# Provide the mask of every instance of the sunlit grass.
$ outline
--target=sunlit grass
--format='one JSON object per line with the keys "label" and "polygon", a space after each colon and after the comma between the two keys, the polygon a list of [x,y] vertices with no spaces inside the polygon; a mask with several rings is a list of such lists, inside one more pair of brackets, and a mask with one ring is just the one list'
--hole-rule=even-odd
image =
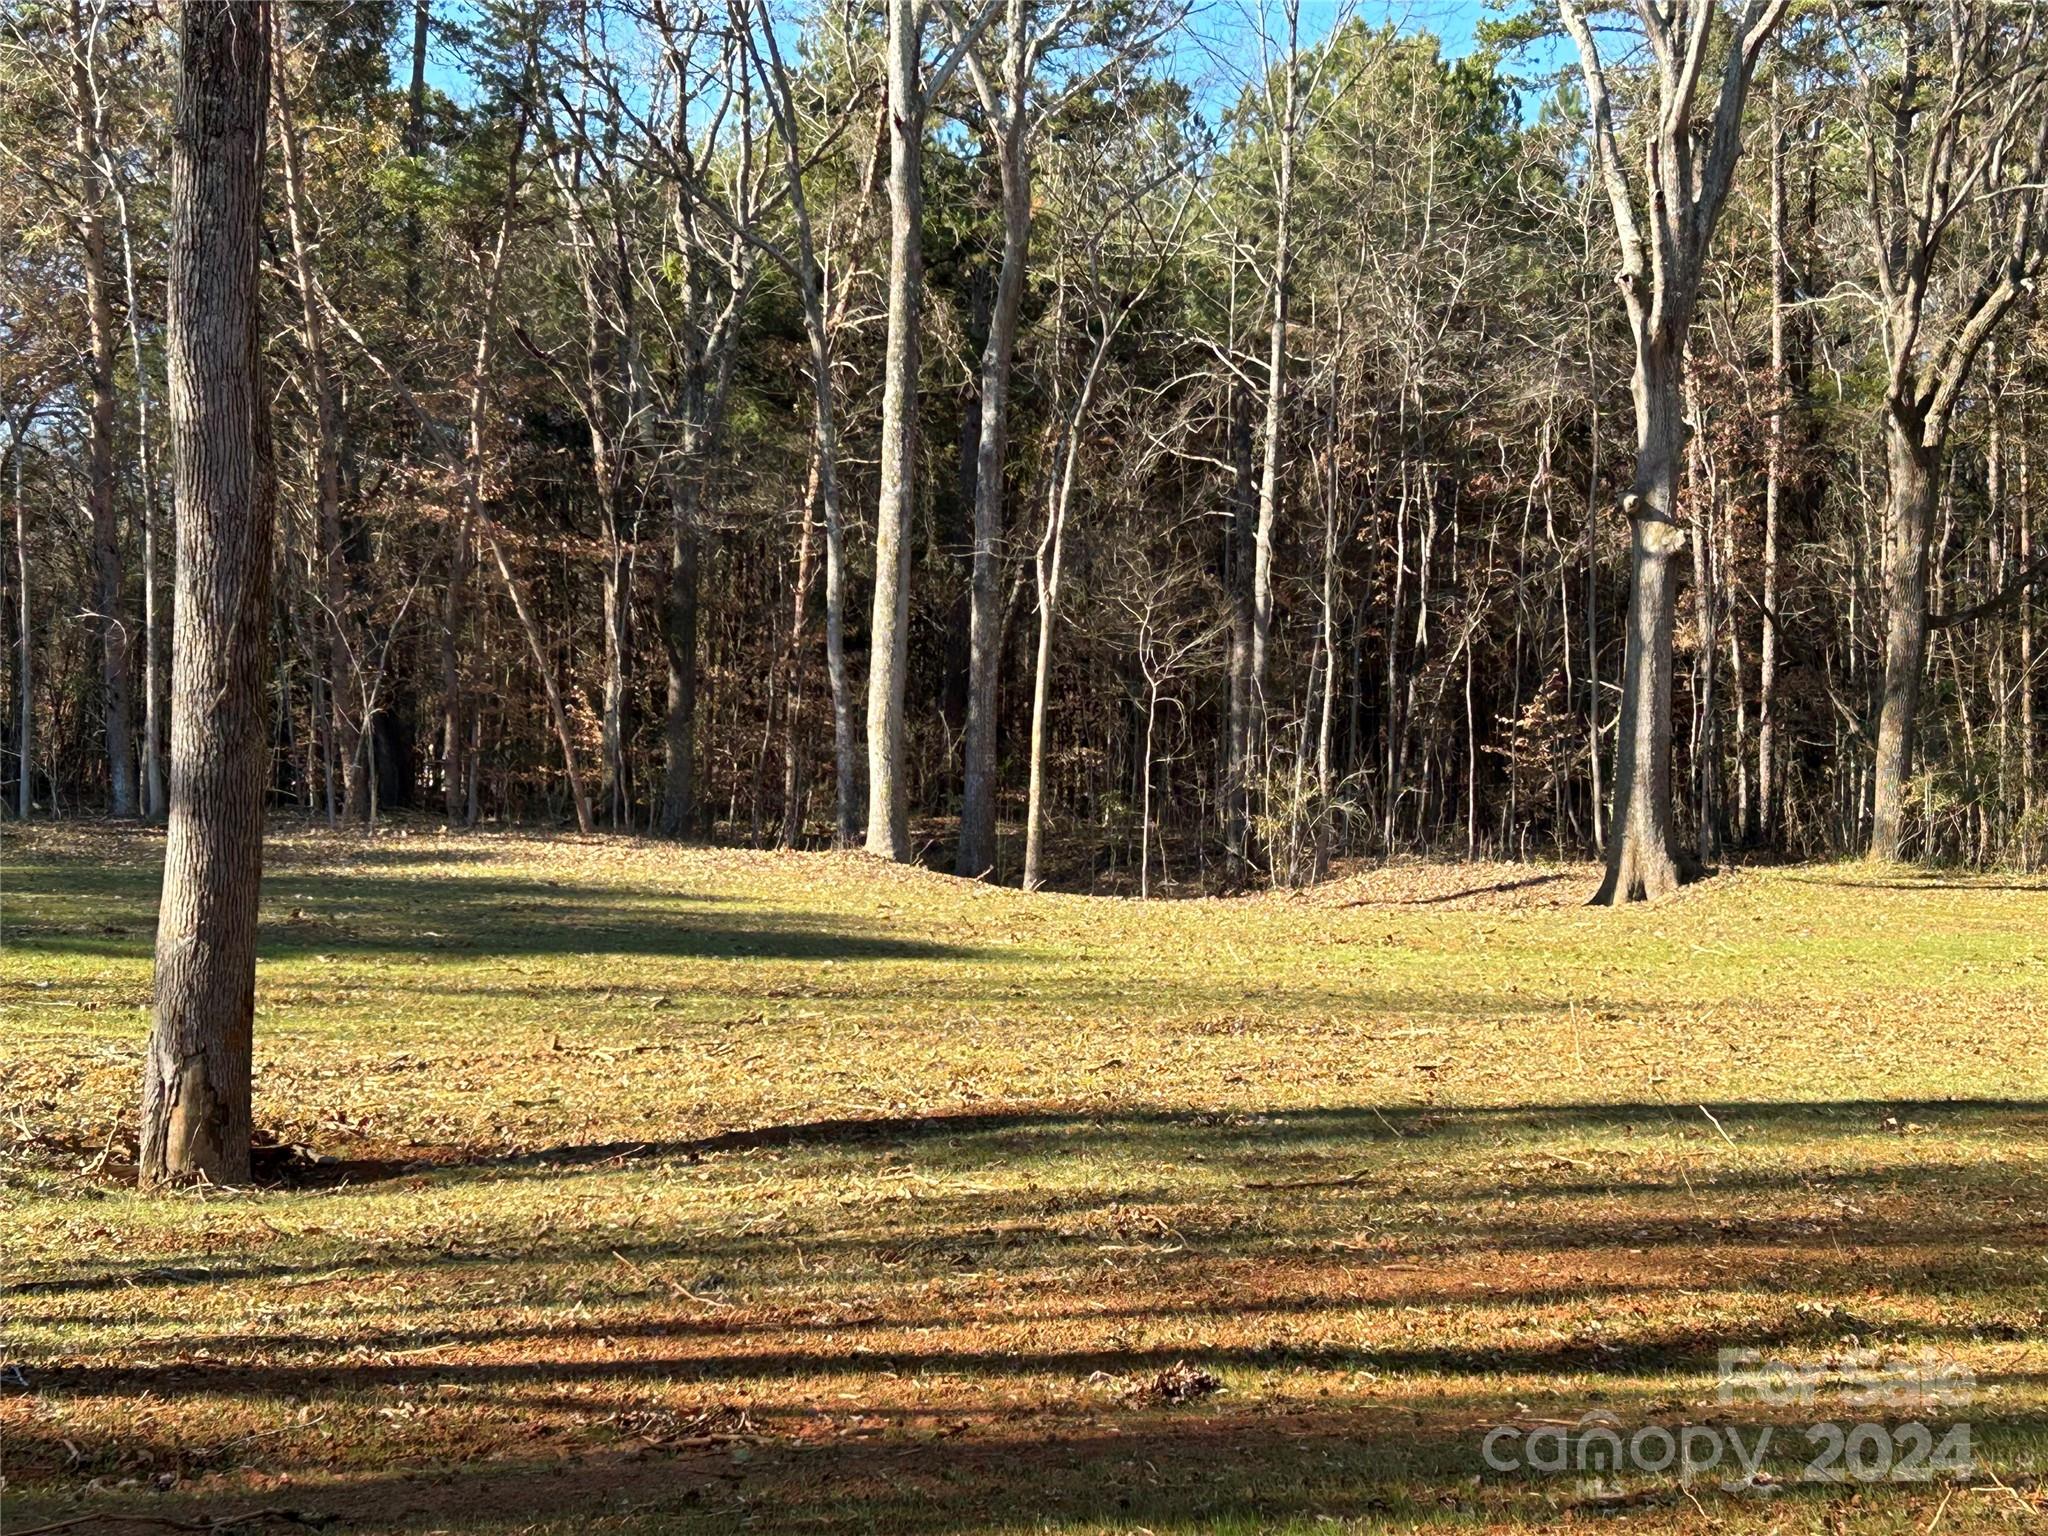
{"label": "sunlit grass", "polygon": [[[1311,896],[1140,904],[989,889],[848,857],[681,851],[661,844],[492,837],[276,838],[265,888],[257,1120],[297,1154],[287,1189],[142,1201],[118,1181],[132,1144],[160,842],[145,832],[12,835],[6,861],[0,1295],[0,1432],[9,1525],[115,1505],[214,1515],[265,1504],[347,1516],[355,1529],[1326,1530],[1339,1524],[1630,1522],[1924,1530],[2021,1519],[2047,1458],[2039,1339],[2048,1329],[2048,1123],[2040,1012],[2048,1000],[2048,902],[2038,884],[1827,868],[1735,872],[1652,909],[1586,911],[1581,869],[1416,867],[1342,881]],[[1711,1420],[1722,1346],[1817,1359],[1859,1348],[1938,1351],[1978,1374],[1978,1449],[2001,1483],[1723,1494],[1645,1475],[1614,1486],[1487,1472],[1477,1449],[1487,1426],[1610,1411],[1628,1423]],[[1170,1406],[1133,1391],[1182,1360],[1215,1374],[1222,1392]]]}

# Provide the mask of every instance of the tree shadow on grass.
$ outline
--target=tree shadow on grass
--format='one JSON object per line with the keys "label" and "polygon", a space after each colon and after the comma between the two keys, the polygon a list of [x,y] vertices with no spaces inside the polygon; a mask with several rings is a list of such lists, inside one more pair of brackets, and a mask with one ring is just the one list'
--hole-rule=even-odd
{"label": "tree shadow on grass", "polygon": [[[1030,1153],[1033,1142],[1057,1136],[1071,1152],[1102,1152],[1110,1142],[1144,1142],[1153,1158],[1177,1161],[1233,1143],[1246,1155],[1299,1156],[1379,1144],[1447,1148],[1506,1137],[1581,1135],[1683,1127],[1719,1136],[1727,1129],[1772,1140],[1894,1132],[1904,1122],[1936,1130],[2025,1131],[2048,1138],[2048,1101],[2013,1099],[1915,1100],[1862,1099],[1803,1102],[1729,1101],[1695,1108],[1645,1101],[1458,1107],[1404,1105],[1276,1108],[1265,1112],[1032,1110],[840,1117],[738,1128],[694,1138],[564,1144],[506,1155],[459,1156],[427,1165],[411,1161],[404,1171],[464,1174],[542,1173],[673,1160],[694,1161],[720,1154],[791,1148],[910,1148],[937,1139],[974,1138],[988,1161]],[[1326,1175],[1337,1184],[1357,1182],[1340,1169]]]}
{"label": "tree shadow on grass", "polygon": [[1479,884],[1451,891],[1424,896],[1406,897],[1365,896],[1340,902],[1339,906],[1345,909],[1383,907],[1399,907],[1440,905],[1481,896],[1496,895],[1548,885],[1567,880],[1584,880],[1581,874],[1548,873],[1534,876]]}
{"label": "tree shadow on grass", "polygon": [[[837,1531],[935,1536],[1018,1529],[1304,1531],[1352,1521],[1373,1529],[1578,1528],[1628,1512],[1630,1529],[1772,1530],[1874,1520],[1887,1529],[1925,1529],[1937,1507],[1963,1529],[2030,1506],[2019,1495],[1976,1482],[1848,1484],[1800,1480],[1813,1449],[1798,1421],[1746,1413],[1721,1421],[1753,1448],[1764,1430],[1769,1489],[1731,1489],[1733,1461],[1688,1476],[1631,1474],[1625,1493],[1578,1468],[1552,1476],[1514,1463],[1512,1440],[1488,1463],[1484,1437],[1498,1426],[1528,1428],[1530,1416],[1504,1401],[1448,1405],[1399,1395],[1371,1404],[1264,1406],[1219,1397],[1173,1407],[1144,1407],[1103,1385],[1080,1387],[1072,1403],[962,1416],[941,1402],[900,1412],[778,1415],[734,1405],[696,1418],[639,1414],[522,1445],[516,1455],[340,1473],[262,1499],[352,1532],[625,1532]],[[2037,1413],[1978,1422],[1972,1444],[1982,1462],[2011,1468],[2048,1430]],[[182,1492],[149,1497],[118,1490],[91,1494],[91,1508],[190,1517],[222,1513],[218,1490],[209,1506]],[[232,1446],[211,1453],[164,1442],[142,1451],[159,1465],[205,1474],[235,1463]],[[54,1431],[33,1431],[16,1448],[30,1465],[72,1457]],[[79,1506],[52,1501],[20,1507],[21,1517],[60,1515]],[[1675,1429],[1693,1416],[1664,1414],[1655,1420]]]}
{"label": "tree shadow on grass", "polygon": [[[2009,1165],[1977,1165],[1939,1140],[2048,1136],[2048,1104],[2030,1100],[1710,1104],[1733,1149],[1693,1111],[1644,1102],[1445,1110],[1389,1105],[1254,1114],[1057,1112],[817,1119],[651,1146],[589,1143],[419,1175],[421,1180],[561,1179],[600,1168],[763,1155],[782,1184],[879,1172],[880,1152],[915,1154],[927,1194],[854,1207],[815,1232],[679,1221],[630,1233],[501,1225],[443,1244],[147,1259],[13,1288],[4,1310],[23,1331],[121,1326],[121,1307],[172,1335],[25,1364],[9,1432],[10,1472],[39,1493],[95,1473],[221,1474],[211,1514],[239,1471],[300,1480],[286,1501],[368,1530],[580,1528],[602,1513],[629,1530],[769,1528],[951,1533],[1040,1521],[1159,1527],[1300,1520],[1541,1522],[1605,1507],[1570,1481],[1496,1482],[1478,1459],[1485,1428],[1529,1416],[1532,1385],[1566,1390],[1539,1411],[1567,1422],[1598,1406],[1633,1422],[1719,1416],[1694,1401],[1728,1346],[1820,1359],[1850,1332],[1898,1348],[1967,1341],[2029,1293],[2028,1213]],[[1220,1221],[1137,1255],[1117,1224],[1177,1200],[1186,1208],[1290,1202],[1280,1229]],[[2042,1371],[2022,1354],[2004,1359],[1980,1419],[1991,1442],[2038,1448]],[[1088,1187],[974,1188],[972,1172],[1046,1154],[1048,1145],[1091,1159]],[[1183,1363],[1222,1373],[1237,1390],[1172,1409],[1133,1404],[1128,1389]],[[286,1324],[197,1335],[174,1319],[263,1308],[283,1311]],[[1858,1225],[1801,1226],[1829,1192],[1885,1201]],[[1668,1172],[1677,1117],[1710,1163],[1677,1191]],[[737,1302],[667,1288],[664,1276],[740,1275]],[[505,1316],[462,1295],[525,1296],[542,1279],[547,1311]],[[1715,1515],[1781,1518],[1790,1492],[1773,1503],[1710,1505]],[[1926,1127],[1890,1161],[1879,1138],[1907,1120]],[[69,1309],[73,1293],[104,1293],[103,1323]],[[1419,1198],[1407,1189],[1423,1166],[1451,1174]],[[371,1435],[384,1472],[347,1447],[351,1434]],[[1661,1483],[1649,1497],[1685,1517],[1692,1504]],[[1863,1143],[1831,1176],[1833,1138]],[[1379,1224],[1367,1252],[1350,1245],[1363,1216]],[[350,1229],[378,1224],[357,1206],[332,1218]]]}
{"label": "tree shadow on grass", "polygon": [[[411,960],[483,956],[512,957],[632,955],[682,960],[705,959],[968,962],[985,965],[1018,960],[1016,950],[992,950],[894,932],[886,923],[839,914],[764,907],[721,894],[616,887],[496,876],[411,880],[389,876],[282,871],[267,881],[258,952],[265,961],[293,962],[316,957],[402,955]],[[14,922],[9,942],[21,952],[132,958],[146,954],[156,889],[139,887],[132,871],[66,865],[49,893],[101,902],[89,923],[65,928],[48,922]],[[116,894],[131,898],[124,911],[105,903]]]}

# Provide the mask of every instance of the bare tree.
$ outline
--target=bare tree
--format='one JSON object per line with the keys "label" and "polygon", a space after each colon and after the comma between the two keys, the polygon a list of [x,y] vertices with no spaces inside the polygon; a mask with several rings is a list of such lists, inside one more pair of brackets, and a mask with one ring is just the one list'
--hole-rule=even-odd
{"label": "bare tree", "polygon": [[326,620],[326,684],[334,752],[343,785],[341,815],[354,820],[366,817],[369,811],[367,733],[371,721],[350,707],[361,698],[360,682],[352,674],[353,661],[366,648],[355,603],[354,580],[342,524],[343,413],[317,271],[318,230],[308,190],[292,82],[280,18],[279,34],[273,41],[276,115],[284,181],[293,278],[300,302],[298,347],[313,417],[314,489],[320,600]]}
{"label": "bare tree", "polygon": [[113,190],[105,144],[106,103],[100,76],[105,17],[102,0],[68,0],[71,114],[78,183],[72,220],[79,246],[89,338],[85,359],[88,434],[87,481],[93,547],[93,619],[100,636],[102,715],[110,790],[109,807],[114,816],[134,815],[136,784],[131,715],[130,627],[124,609],[122,553],[115,495],[116,339],[108,219]]}
{"label": "bare tree", "polygon": [[1199,587],[1201,571],[1185,564],[1158,565],[1144,554],[1126,551],[1119,557],[1116,601],[1133,628],[1132,642],[1144,688],[1140,784],[1139,896],[1149,898],[1153,835],[1153,785],[1158,720],[1165,692],[1200,653],[1212,645],[1227,625],[1211,611],[1186,607],[1186,593]]}
{"label": "bare tree", "polygon": [[[1084,62],[1063,82],[1041,79],[1041,67],[1074,29],[1088,36],[1081,0],[1046,7],[1028,0],[1004,0],[1002,25],[989,33],[1002,42],[1000,59],[987,65],[971,47],[963,58],[983,110],[987,138],[996,153],[1002,215],[1002,247],[988,333],[980,362],[970,599],[970,649],[961,828],[956,861],[957,873],[975,879],[990,874],[995,862],[996,718],[1002,624],[999,563],[1004,527],[1005,464],[1011,383],[1033,223],[1033,148],[1042,128],[1071,99],[1146,52],[1168,17],[1183,14],[1186,6],[1169,4],[1120,18],[1120,37],[1101,58]],[[945,5],[956,36],[965,36],[970,26],[950,4]]]}
{"label": "bare tree", "polygon": [[1182,167],[1175,162],[1122,182],[1120,196],[1110,194],[1100,180],[1080,175],[1067,211],[1079,245],[1076,280],[1061,283],[1055,318],[1064,321],[1070,285],[1078,290],[1076,308],[1086,319],[1088,345],[1075,382],[1069,385],[1054,358],[1054,414],[1045,480],[1046,517],[1034,554],[1037,630],[1033,674],[1023,887],[1030,891],[1042,884],[1046,789],[1045,778],[1052,643],[1060,599],[1066,541],[1088,421],[1112,349],[1161,276],[1178,241],[1191,203],[1184,196],[1173,205],[1164,224],[1154,225],[1148,203]]}
{"label": "bare tree", "polygon": [[888,184],[891,219],[887,328],[868,709],[869,801],[866,847],[871,854],[901,862],[910,859],[905,752],[905,712],[909,635],[910,520],[915,505],[916,427],[923,277],[922,233],[924,140],[930,107],[995,14],[1001,0],[986,0],[977,14],[962,26],[927,74],[924,68],[924,43],[930,0],[887,0],[887,74],[891,153]]}
{"label": "bare tree", "polygon": [[[839,468],[838,411],[833,373],[837,336],[844,324],[854,289],[847,272],[832,272],[829,251],[821,259],[805,188],[806,163],[796,99],[767,0],[755,0],[761,24],[746,33],[757,68],[762,71],[780,142],[793,232],[793,249],[778,244],[773,250],[795,279],[804,320],[814,411],[816,503],[823,525],[825,548],[825,639],[827,678],[833,716],[835,780],[835,846],[850,847],[857,833],[855,748],[844,649],[845,576],[844,523]],[[888,136],[887,103],[876,113],[876,131],[861,181],[855,227],[846,243],[855,252],[864,242],[884,142]],[[794,808],[786,811],[786,841],[795,843]],[[804,598],[798,591],[795,629],[801,634]],[[788,728],[794,754],[797,719],[793,708]]]}
{"label": "bare tree", "polygon": [[1577,48],[1591,116],[1594,161],[1607,194],[1621,250],[1620,287],[1633,343],[1637,458],[1633,485],[1621,503],[1632,527],[1632,574],[1606,874],[1594,902],[1608,904],[1667,894],[1696,868],[1677,838],[1672,797],[1670,716],[1676,565],[1688,535],[1676,520],[1676,494],[1686,439],[1683,396],[1686,348],[1707,253],[1742,149],[1742,113],[1759,56],[1783,17],[1788,0],[1746,0],[1733,20],[1712,115],[1695,111],[1721,11],[1715,0],[1636,0],[1634,10],[1652,54],[1648,100],[1637,110],[1644,149],[1640,191],[1632,182],[1618,139],[1615,104],[1598,44],[1578,0],[1559,0],[1561,17]]}
{"label": "bare tree", "polygon": [[2048,168],[2048,70],[2040,56],[2039,12],[1980,0],[1942,0],[1837,18],[1864,112],[1863,162],[1885,358],[1884,676],[1875,754],[1870,853],[1881,860],[1899,857],[1929,631],[1964,616],[1931,617],[1927,608],[1930,530],[1948,431],[1979,352],[2039,271],[2048,248],[2048,204],[2040,186]]}

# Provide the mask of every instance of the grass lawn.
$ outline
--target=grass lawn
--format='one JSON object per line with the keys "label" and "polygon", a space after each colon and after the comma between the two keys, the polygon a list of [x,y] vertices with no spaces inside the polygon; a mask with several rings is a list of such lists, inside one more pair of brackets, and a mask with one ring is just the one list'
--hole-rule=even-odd
{"label": "grass lawn", "polygon": [[[277,834],[266,879],[255,1085],[271,1188],[141,1200],[130,1187],[161,837],[141,830],[9,830],[0,975],[0,1533],[106,1510],[194,1519],[287,1508],[351,1531],[1319,1531],[1421,1526],[1830,1532],[2040,1527],[2048,1483],[2048,885],[1837,866],[1729,873],[1655,908],[1589,912],[1581,868],[1445,866],[1361,874],[1308,896],[1161,902],[1018,894],[848,857],[688,850],[629,840]],[[1622,1426],[1778,1428],[1756,1487],[1636,1469],[1618,1477],[1489,1468],[1487,1432],[1573,1426],[1600,1411]],[[1913,1484],[1806,1479],[1811,1423],[1970,1423],[1977,1471]],[[1967,1406],[1869,1408],[1854,1401],[1858,1352],[1938,1359],[1975,1375]],[[1718,1399],[1724,1347],[1832,1369],[1810,1403]]]}

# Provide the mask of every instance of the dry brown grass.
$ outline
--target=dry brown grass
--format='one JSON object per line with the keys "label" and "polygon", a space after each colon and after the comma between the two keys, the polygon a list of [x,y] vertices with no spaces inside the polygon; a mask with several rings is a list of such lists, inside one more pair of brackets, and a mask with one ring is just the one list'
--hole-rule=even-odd
{"label": "dry brown grass", "polygon": [[[1311,896],[1163,903],[1032,897],[848,858],[695,851],[604,839],[280,837],[266,888],[258,1096],[276,1188],[145,1202],[124,1187],[145,1014],[155,839],[92,830],[9,840],[0,1283],[0,1530],[102,1509],[199,1518],[265,1505],[339,1517],[348,1530],[1315,1530],[1439,1524],[1926,1531],[2038,1520],[2044,1449],[2048,1115],[2041,1054],[2048,948],[2038,887],[1835,869],[1736,873],[1656,909],[1604,914],[1575,905],[1581,870],[1447,865],[1351,874]],[[1770,1418],[1715,1402],[1716,1352],[1726,1345],[1820,1361],[1863,1348],[1935,1352],[1976,1372],[1980,1477],[1919,1486],[1807,1487],[1788,1452],[1768,1492],[1490,1473],[1478,1454],[1487,1427],[1611,1412],[1628,1425]],[[1840,1383],[1782,1425],[1857,1414]]]}

